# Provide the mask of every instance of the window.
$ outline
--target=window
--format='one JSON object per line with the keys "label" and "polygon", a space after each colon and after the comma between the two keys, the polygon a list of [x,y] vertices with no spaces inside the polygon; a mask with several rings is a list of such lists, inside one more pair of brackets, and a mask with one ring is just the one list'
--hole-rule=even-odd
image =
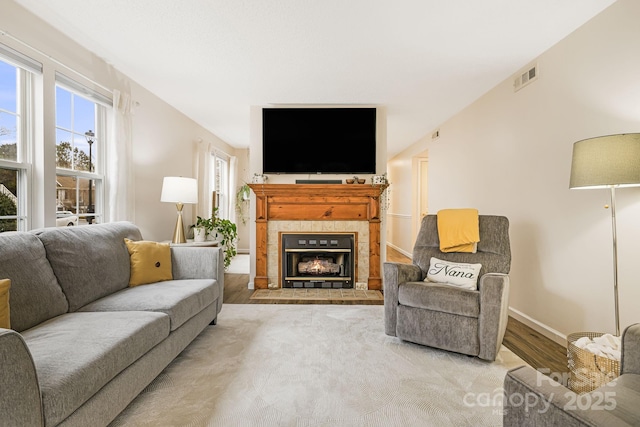
{"label": "window", "polygon": [[[51,105],[42,75],[44,69],[42,64],[0,42],[0,232],[14,230],[25,231],[31,228],[54,224],[61,226],[88,224],[104,220],[105,159],[103,159],[107,110],[112,107],[112,99],[72,80],[55,71],[55,142],[44,138],[51,133],[44,131],[44,116],[53,112],[41,110]],[[41,190],[54,180],[56,184],[55,195],[50,191],[46,194]],[[56,167],[55,174],[48,171],[55,160]],[[54,142],[56,158],[51,155]],[[57,207],[54,213],[53,199],[54,195]]]}
{"label": "window", "polygon": [[75,225],[73,218],[80,225],[98,223],[104,218],[104,182],[102,154],[104,150],[104,124],[106,112],[103,105],[87,97],[61,82],[57,75],[56,97],[56,224],[61,225]]}
{"label": "window", "polygon": [[219,156],[220,155],[212,154],[210,161],[211,161],[210,186],[213,196],[213,206],[218,208],[216,216],[222,219],[229,219],[229,199],[228,160]]}
{"label": "window", "polygon": [[19,96],[18,91],[20,87],[18,68],[5,62],[0,62],[0,158],[5,160],[18,161],[17,149],[17,145],[20,116],[18,109],[18,102]]}
{"label": "window", "polygon": [[21,67],[23,63],[28,64],[26,68],[38,70],[36,63],[4,46],[0,46],[0,232],[20,230],[26,230],[28,226],[28,179],[31,166],[30,161],[28,141],[30,137],[29,128],[31,107],[28,96],[30,92],[32,81],[32,73]]}

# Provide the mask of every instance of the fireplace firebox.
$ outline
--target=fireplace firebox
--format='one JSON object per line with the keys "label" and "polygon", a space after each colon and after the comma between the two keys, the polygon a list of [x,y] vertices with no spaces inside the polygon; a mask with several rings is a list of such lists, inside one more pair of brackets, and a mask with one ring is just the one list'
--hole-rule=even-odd
{"label": "fireplace firebox", "polygon": [[355,233],[282,233],[281,257],[282,263],[282,288],[353,288],[355,279]]}

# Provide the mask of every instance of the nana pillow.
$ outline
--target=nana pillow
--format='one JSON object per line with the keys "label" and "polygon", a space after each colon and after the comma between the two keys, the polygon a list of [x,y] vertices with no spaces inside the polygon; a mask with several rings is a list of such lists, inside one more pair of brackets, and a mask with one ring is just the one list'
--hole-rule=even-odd
{"label": "nana pillow", "polygon": [[0,328],[10,329],[10,316],[9,295],[9,291],[11,283],[9,279],[1,279],[0,282]]}
{"label": "nana pillow", "polygon": [[425,281],[447,284],[458,287],[471,290],[477,290],[477,283],[482,264],[475,264],[452,262],[441,260],[432,256],[430,260],[430,264]]}
{"label": "nana pillow", "polygon": [[125,242],[130,256],[130,262],[131,270],[129,282],[130,287],[163,281],[172,279],[171,253],[169,244],[149,241],[135,241],[125,238]]}

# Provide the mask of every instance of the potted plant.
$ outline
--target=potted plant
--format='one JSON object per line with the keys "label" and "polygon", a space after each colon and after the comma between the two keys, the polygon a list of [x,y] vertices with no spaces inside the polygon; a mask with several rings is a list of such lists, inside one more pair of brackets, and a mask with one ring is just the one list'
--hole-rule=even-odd
{"label": "potted plant", "polygon": [[371,181],[373,186],[380,185],[380,208],[382,212],[388,209],[390,204],[390,183],[387,177],[387,173],[386,172],[380,175],[376,175],[372,176]]}
{"label": "potted plant", "polygon": [[242,224],[246,224],[247,217],[246,213],[246,209],[249,203],[250,197],[250,186],[246,183],[239,188],[236,194],[236,200],[235,205],[237,216],[242,222]]}
{"label": "potted plant", "polygon": [[194,241],[198,242],[202,242],[206,241],[208,237],[214,229],[214,218],[203,218],[198,215],[197,220],[195,225],[193,225],[194,231]]}
{"label": "potted plant", "polygon": [[224,266],[226,270],[229,267],[231,260],[237,253],[236,247],[237,237],[237,228],[236,224],[227,219],[221,219],[216,216],[218,208],[214,208],[214,217],[211,219],[214,230],[216,234],[215,238],[224,249]]}
{"label": "potted plant", "polygon": [[227,219],[221,219],[216,216],[218,209],[217,206],[214,210],[214,215],[210,218],[203,218],[198,215],[196,223],[191,226],[194,230],[194,241],[199,242],[206,241],[210,236],[215,241],[224,249],[224,266],[226,270],[229,267],[231,260],[237,253],[236,247],[237,237],[237,228],[236,224]]}

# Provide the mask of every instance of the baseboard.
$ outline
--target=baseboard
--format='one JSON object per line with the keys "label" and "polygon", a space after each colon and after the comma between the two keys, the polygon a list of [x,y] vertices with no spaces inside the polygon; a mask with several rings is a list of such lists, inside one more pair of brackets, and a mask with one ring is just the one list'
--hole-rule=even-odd
{"label": "baseboard", "polygon": [[509,316],[510,316],[560,345],[566,348],[567,344],[567,337],[563,334],[556,330],[544,324],[513,308],[509,307]]}
{"label": "baseboard", "polygon": [[250,250],[248,249],[243,249],[237,248],[237,253],[240,254],[250,254]]}
{"label": "baseboard", "polygon": [[413,254],[400,248],[388,242],[387,241],[386,245],[397,251],[411,259]]}

